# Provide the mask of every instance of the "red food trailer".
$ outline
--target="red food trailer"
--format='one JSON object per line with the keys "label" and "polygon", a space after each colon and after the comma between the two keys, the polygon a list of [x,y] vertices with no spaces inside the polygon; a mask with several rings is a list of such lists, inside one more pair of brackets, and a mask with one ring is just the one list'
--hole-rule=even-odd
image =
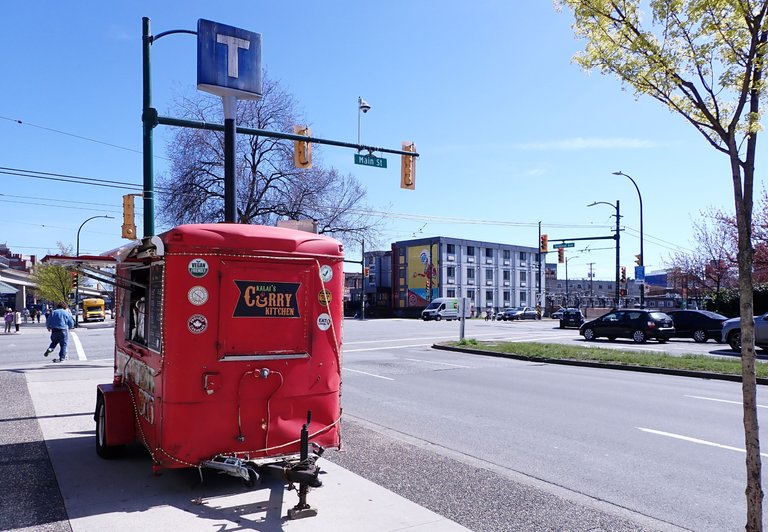
{"label": "red food trailer", "polygon": [[112,262],[115,267],[115,382],[98,385],[95,410],[97,454],[105,459],[115,457],[123,445],[138,441],[149,450],[154,468],[208,467],[239,477],[250,486],[265,472],[278,472],[289,484],[299,483],[299,504],[288,514],[291,519],[315,514],[305,501],[308,487],[321,486],[315,462],[324,449],[340,447],[340,399],[342,344],[343,246],[333,238],[284,228],[222,223],[178,226],[166,233],[108,252],[107,256],[74,258],[82,270],[97,278],[104,274],[93,267]]}

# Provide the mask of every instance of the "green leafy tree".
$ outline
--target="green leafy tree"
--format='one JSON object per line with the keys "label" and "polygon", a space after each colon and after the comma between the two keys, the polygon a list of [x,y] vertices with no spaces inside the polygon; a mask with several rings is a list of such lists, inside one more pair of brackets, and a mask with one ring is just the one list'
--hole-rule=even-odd
{"label": "green leafy tree", "polygon": [[739,284],[742,348],[742,384],[747,474],[747,530],[762,530],[762,510],[761,459],[757,416],[753,311],[753,187],[757,142],[760,129],[761,105],[766,98],[765,71],[765,56],[768,31],[766,18],[768,0],[554,0],[556,7],[568,9],[574,16],[573,30],[585,43],[585,49],[574,58],[584,68],[615,76],[624,84],[633,87],[636,93],[654,98],[679,115],[701,133],[708,144],[728,158],[733,191],[738,235],[737,256]]}
{"label": "green leafy tree", "polygon": [[51,264],[42,264],[37,266],[31,277],[36,286],[35,291],[38,296],[52,302],[69,302],[69,295],[73,289],[73,279],[72,272],[62,266]]}

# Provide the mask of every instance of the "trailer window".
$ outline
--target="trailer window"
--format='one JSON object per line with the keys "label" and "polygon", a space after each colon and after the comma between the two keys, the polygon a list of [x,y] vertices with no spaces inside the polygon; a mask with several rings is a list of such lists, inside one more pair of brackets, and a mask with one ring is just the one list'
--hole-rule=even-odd
{"label": "trailer window", "polygon": [[125,336],[127,340],[143,345],[147,345],[147,322],[146,318],[148,289],[149,281],[149,267],[130,269],[129,278],[132,283],[126,293],[124,299],[124,304],[123,313],[125,320]]}

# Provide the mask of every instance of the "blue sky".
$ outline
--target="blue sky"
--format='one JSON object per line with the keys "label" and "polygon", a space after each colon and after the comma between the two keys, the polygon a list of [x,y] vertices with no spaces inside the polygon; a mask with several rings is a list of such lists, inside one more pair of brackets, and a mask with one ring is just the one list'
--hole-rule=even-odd
{"label": "blue sky", "polygon": [[[292,93],[314,136],[355,142],[357,134],[357,97],[362,95],[373,107],[362,119],[362,143],[398,149],[403,140],[415,141],[419,154],[415,192],[399,189],[399,158],[388,155],[388,170],[353,165],[353,150],[326,146],[320,151],[324,163],[356,176],[368,189],[370,208],[388,215],[383,223],[385,242],[419,237],[446,236],[536,246],[539,220],[550,239],[611,235],[614,210],[607,205],[586,206],[595,201],[622,203],[622,261],[631,276],[635,253],[639,253],[639,208],[637,194],[629,179],[611,174],[619,169],[635,178],[643,195],[646,269],[660,269],[676,250],[692,249],[690,222],[711,205],[732,212],[733,196],[727,158],[713,150],[693,128],[651,98],[637,98],[616,79],[584,72],[570,60],[581,44],[573,37],[569,13],[557,13],[547,0],[493,1],[337,2],[191,1],[178,2],[17,2],[5,6],[3,80],[0,86],[0,167],[141,183],[141,16],[150,16],[153,34],[174,29],[195,29],[200,17],[262,33],[262,67]],[[116,218],[90,221],[80,232],[81,253],[98,253],[121,245],[121,190],[0,174],[0,240],[17,253],[42,255],[55,250],[57,241],[74,246],[79,225],[90,216],[106,214]],[[159,40],[152,48],[153,101],[161,114],[168,115],[173,98],[196,90],[196,45],[194,36],[176,35]],[[591,262],[598,277],[613,278],[613,241],[597,241],[570,250],[569,277],[585,277]],[[155,129],[155,170],[165,172],[169,127]],[[358,258],[360,250],[348,249],[350,258]],[[757,188],[764,186],[759,165]]]}

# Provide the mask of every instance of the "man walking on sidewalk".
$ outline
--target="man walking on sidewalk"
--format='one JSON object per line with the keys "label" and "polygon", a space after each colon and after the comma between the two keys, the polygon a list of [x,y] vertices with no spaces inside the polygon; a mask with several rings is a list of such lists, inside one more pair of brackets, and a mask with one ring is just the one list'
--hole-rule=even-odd
{"label": "man walking on sidewalk", "polygon": [[57,344],[60,346],[59,359],[54,358],[52,362],[62,362],[67,359],[67,351],[68,329],[74,328],[75,324],[71,315],[66,309],[66,303],[60,302],[55,310],[47,317],[46,324],[47,329],[51,332],[51,343],[43,355],[46,357],[53,352]]}

